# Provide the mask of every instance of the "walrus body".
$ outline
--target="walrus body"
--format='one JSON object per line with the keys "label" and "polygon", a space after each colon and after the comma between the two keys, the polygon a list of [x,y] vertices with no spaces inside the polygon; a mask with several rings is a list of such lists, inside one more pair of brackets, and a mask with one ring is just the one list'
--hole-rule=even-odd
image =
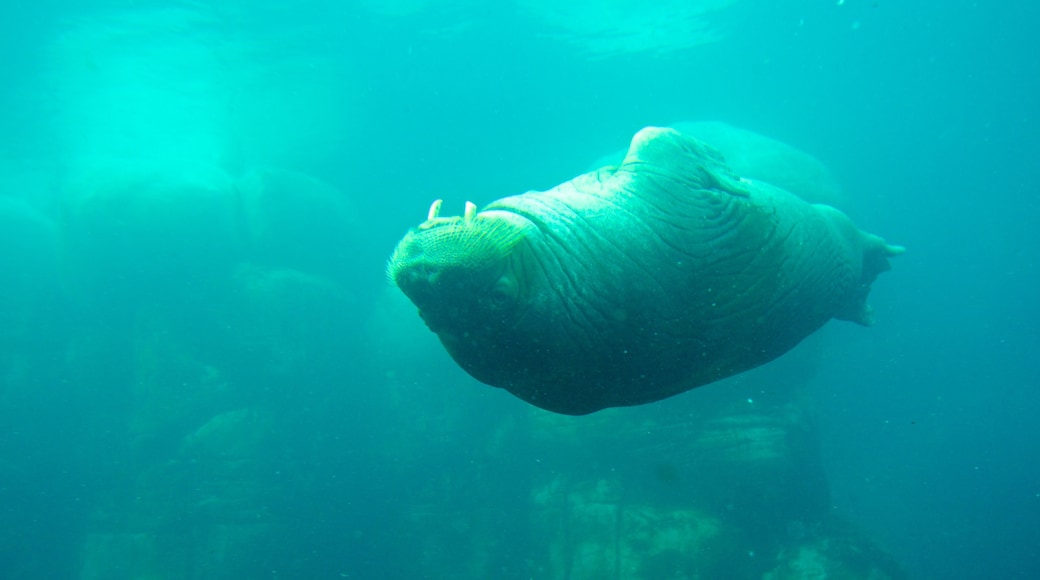
{"label": "walrus body", "polygon": [[408,233],[395,250],[387,271],[459,365],[478,380],[506,390],[536,406],[565,414],[584,414],[608,407],[646,404],[752,368],[780,356],[833,317],[870,325],[872,319],[865,300],[875,278],[902,249],[857,229],[844,214],[827,206],[810,204],[771,185],[743,180],[731,172],[714,149],[669,129],[647,128],[636,134],[622,165],[585,174],[550,190],[500,199],[478,212],[469,204],[463,217],[441,218],[436,203],[427,221]]}

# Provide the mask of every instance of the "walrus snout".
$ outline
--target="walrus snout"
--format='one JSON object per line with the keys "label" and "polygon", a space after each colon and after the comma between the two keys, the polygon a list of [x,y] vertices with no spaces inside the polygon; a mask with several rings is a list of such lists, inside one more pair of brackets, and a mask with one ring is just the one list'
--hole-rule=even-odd
{"label": "walrus snout", "polygon": [[458,284],[452,284],[449,277],[440,269],[432,269],[426,268],[412,269],[400,272],[396,281],[399,287],[417,308],[421,317],[431,331],[440,334],[447,329],[456,328],[466,318],[462,310],[464,291]]}
{"label": "walrus snout", "polygon": [[405,271],[399,272],[394,281],[406,296],[417,306],[423,309],[438,298],[436,288],[442,273],[436,270],[414,268]]}

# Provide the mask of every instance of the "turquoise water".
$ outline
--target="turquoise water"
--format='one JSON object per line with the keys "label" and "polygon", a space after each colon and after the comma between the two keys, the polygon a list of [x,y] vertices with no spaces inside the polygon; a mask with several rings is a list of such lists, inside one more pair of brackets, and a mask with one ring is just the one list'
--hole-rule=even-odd
{"label": "turquoise water", "polygon": [[[365,1],[361,2],[56,2],[7,9],[0,23],[0,135],[0,546],[0,578],[512,578],[863,577],[870,570],[916,578],[1034,578],[1040,573],[1040,477],[1036,394],[1038,216],[1036,6],[1026,3],[856,1],[596,2]],[[640,127],[710,119],[745,128],[809,152],[827,166],[843,190],[840,206],[861,226],[909,249],[873,287],[874,328],[832,322],[785,357],[755,371],[654,404],[574,418],[546,414],[464,375],[385,277],[385,261],[404,232],[424,219],[431,200],[445,198],[445,212],[566,181],[625,144]]]}

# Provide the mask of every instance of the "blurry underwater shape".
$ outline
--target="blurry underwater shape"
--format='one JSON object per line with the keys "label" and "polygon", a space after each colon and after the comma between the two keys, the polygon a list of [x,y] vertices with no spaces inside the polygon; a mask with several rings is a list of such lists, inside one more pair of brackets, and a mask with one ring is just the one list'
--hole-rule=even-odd
{"label": "blurry underwater shape", "polygon": [[63,274],[65,282],[74,296],[94,304],[99,300],[124,310],[130,303],[178,298],[189,292],[206,288],[213,277],[228,271],[241,255],[240,234],[236,219],[237,201],[231,177],[218,168],[204,163],[173,166],[167,161],[116,158],[112,159],[80,159],[78,170],[71,173],[64,191],[61,217]]}
{"label": "blurry underwater shape", "polygon": [[[530,410],[531,444],[544,446],[546,454],[570,458],[551,465],[553,474],[581,475],[572,466],[583,462],[611,466],[610,475],[632,487],[625,498],[678,507],[695,506],[732,524],[752,530],[794,519],[819,522],[829,511],[829,490],[819,457],[819,431],[813,414],[798,403],[797,386],[770,380],[771,373],[753,371],[749,377],[728,381],[729,394],[721,389],[646,410],[610,409],[579,419],[535,409]],[[774,402],[747,403],[740,395],[769,388],[786,392]]]}
{"label": "blurry underwater shape", "polygon": [[[829,515],[814,525],[792,521],[782,533],[769,535],[768,539],[759,538],[754,525],[741,526],[729,518],[713,515],[695,507],[663,506],[626,498],[627,488],[615,478],[576,483],[568,482],[566,476],[560,476],[547,485],[534,491],[532,499],[532,535],[542,540],[536,547],[543,551],[537,561],[546,563],[537,577],[645,580],[688,578],[761,578],[767,580],[851,579],[896,580],[907,578],[895,561],[862,532]],[[767,519],[759,524],[772,527]]]}
{"label": "blurry underwater shape", "polygon": [[740,566],[743,539],[733,524],[692,507],[666,507],[627,498],[625,486],[617,479],[601,479],[572,483],[565,475],[559,475],[550,482],[532,492],[532,526],[535,536],[546,540],[539,547],[544,550],[548,569],[544,577],[559,578],[621,578],[644,579],[664,578],[731,577]]}
{"label": "blurry underwater shape", "polygon": [[342,136],[342,123],[349,108],[344,105],[343,84],[336,75],[327,50],[317,50],[308,45],[321,42],[321,33],[290,22],[278,27],[263,23],[263,11],[274,7],[177,3],[165,6],[130,8],[65,19],[50,37],[40,77],[49,131],[61,156],[73,160],[85,157],[145,157],[177,164],[184,161],[217,165],[233,170],[237,164],[255,162],[285,163],[328,153],[328,144]]}
{"label": "blurry underwater shape", "polygon": [[846,205],[847,199],[837,179],[826,165],[815,157],[788,144],[764,135],[721,122],[702,121],[698,122],[678,122],[671,126],[682,133],[691,135],[712,145],[723,153],[727,163],[744,177],[761,180],[791,192],[812,203],[822,203],[841,209]]}
{"label": "blurry underwater shape", "polygon": [[256,263],[296,269],[313,274],[321,274],[344,284],[356,281],[358,264],[358,251],[343,251],[343,248],[357,247],[360,239],[358,214],[345,193],[329,183],[307,174],[273,167],[255,167],[245,172],[234,184],[240,200],[243,235],[249,248],[248,259]]}
{"label": "blurry underwater shape", "polygon": [[357,318],[359,309],[354,296],[344,285],[310,273],[287,268],[274,268],[245,262],[234,271],[227,301],[216,308],[217,328],[210,341],[215,359],[227,363],[231,377],[241,384],[268,385],[265,394],[281,396],[281,391],[269,385],[292,385],[303,382],[306,377],[349,377],[354,371]]}
{"label": "blurry underwater shape", "polygon": [[53,301],[58,298],[57,230],[53,222],[22,199],[6,196],[0,193],[0,293],[0,362],[19,347],[24,348],[29,341],[26,335],[34,329],[37,315],[42,314],[41,309],[54,309]]}
{"label": "blurry underwater shape", "polygon": [[622,0],[517,0],[519,11],[537,19],[552,30],[547,36],[563,40],[575,46],[590,60],[604,59],[634,53],[660,55],[721,40],[725,35],[712,20],[717,13],[738,2],[738,0],[663,0],[648,3]]}
{"label": "blurry underwater shape", "polygon": [[880,580],[901,580],[908,577],[895,559],[861,530],[836,516],[831,516],[817,525],[805,525],[800,522],[792,522],[776,556],[774,567],[760,576],[764,580],[795,580],[837,578]]}

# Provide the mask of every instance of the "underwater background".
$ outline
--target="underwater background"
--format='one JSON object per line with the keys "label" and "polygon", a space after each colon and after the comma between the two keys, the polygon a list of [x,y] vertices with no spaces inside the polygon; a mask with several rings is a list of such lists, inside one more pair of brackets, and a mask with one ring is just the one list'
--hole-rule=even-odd
{"label": "underwater background", "polygon": [[[843,0],[810,1],[430,0],[251,2],[43,1],[4,8],[0,26],[0,466],[0,578],[1040,578],[1040,377],[1038,96],[1037,3],[1018,2]],[[644,126],[717,120],[784,142],[823,161],[842,188],[836,204],[865,229],[907,248],[871,293],[875,327],[832,322],[785,356],[759,369],[650,405],[571,417],[542,412],[461,372],[385,274],[386,259],[404,232],[422,221],[432,199],[444,198],[448,215],[526,190],[547,189],[592,168]]]}

